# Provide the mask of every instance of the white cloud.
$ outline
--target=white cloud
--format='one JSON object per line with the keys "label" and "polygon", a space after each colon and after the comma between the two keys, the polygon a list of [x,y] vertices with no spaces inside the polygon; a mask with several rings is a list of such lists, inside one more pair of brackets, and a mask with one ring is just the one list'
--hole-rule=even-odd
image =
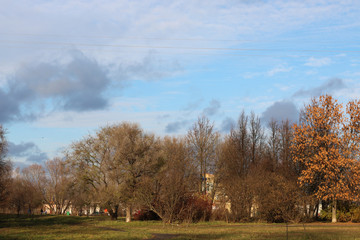
{"label": "white cloud", "polygon": [[306,71],[305,74],[308,75],[314,75],[318,73],[317,71],[313,70],[308,70],[310,71]]}
{"label": "white cloud", "polygon": [[282,91],[288,91],[291,87],[292,89],[292,86],[280,84],[275,84],[275,88],[276,87]]}
{"label": "white cloud", "polygon": [[40,119],[36,123],[32,124],[36,127],[47,128],[54,128],[58,129],[65,128],[79,128],[96,129],[103,126],[114,124],[125,121],[130,122],[139,123],[143,129],[159,134],[163,133],[163,124],[157,124],[158,120],[158,116],[169,115],[174,115],[174,112],[166,111],[143,112],[115,111],[106,111],[102,110],[100,111],[96,111],[83,113],[73,112],[57,112],[53,114]]}
{"label": "white cloud", "polygon": [[324,66],[329,65],[333,62],[332,61],[331,59],[326,57],[322,58],[318,58],[310,57],[304,65],[306,66],[315,67],[320,67]]}
{"label": "white cloud", "polygon": [[271,77],[272,76],[273,76],[278,73],[287,72],[289,72],[294,68],[290,67],[286,67],[282,65],[280,65],[272,69],[267,72],[267,75]]}
{"label": "white cloud", "polygon": [[243,76],[245,79],[249,79],[261,76],[263,74],[259,72],[246,72]]}

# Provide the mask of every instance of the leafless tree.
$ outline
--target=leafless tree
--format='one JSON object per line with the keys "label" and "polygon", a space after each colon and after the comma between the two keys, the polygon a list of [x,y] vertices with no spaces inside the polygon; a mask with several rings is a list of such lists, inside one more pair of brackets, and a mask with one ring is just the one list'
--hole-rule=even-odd
{"label": "leafless tree", "polygon": [[252,151],[253,143],[251,140],[251,130],[248,118],[244,112],[242,112],[239,117],[237,124],[231,131],[229,135],[225,137],[224,143],[222,145],[220,159],[218,166],[218,172],[223,193],[227,196],[231,203],[232,220],[238,221],[245,218],[249,218],[251,214],[251,208],[253,201],[252,187],[248,179],[251,169],[254,164]]}
{"label": "leafless tree", "polygon": [[149,178],[142,182],[140,191],[138,191],[138,199],[148,208],[158,214],[163,221],[167,223],[172,223],[176,221],[183,221],[184,214],[188,198],[197,190],[193,183],[198,181],[194,164],[188,156],[186,142],[182,139],[166,137],[162,142],[162,154],[163,162],[153,178]]}
{"label": "leafless tree", "polygon": [[272,119],[269,123],[269,134],[267,144],[268,142],[268,162],[272,171],[275,171],[279,163],[280,145],[280,136],[279,125],[277,121],[273,120]]}
{"label": "leafless tree", "polygon": [[12,166],[10,161],[6,159],[7,149],[7,143],[5,135],[6,133],[4,128],[0,124],[0,207],[6,205],[6,200],[8,199],[11,182],[11,172]]}
{"label": "leafless tree", "polygon": [[216,155],[216,149],[219,142],[219,133],[214,130],[214,124],[209,122],[211,121],[204,116],[198,118],[197,122],[193,126],[188,132],[187,137],[191,158],[194,159],[197,164],[199,171],[199,178],[200,176],[199,185],[199,192],[206,193],[206,185],[205,187],[206,179],[206,173],[213,172],[214,170]]}
{"label": "leafless tree", "polygon": [[117,219],[118,211],[121,204],[126,207],[126,222],[131,221],[132,207],[135,202],[135,195],[142,178],[154,174],[154,168],[158,165],[159,157],[159,142],[154,135],[144,133],[142,129],[136,124],[126,123],[102,128],[97,132],[95,136],[90,136],[79,142],[73,144],[68,154],[68,158],[72,165],[80,170],[77,172],[78,177],[92,186],[97,195],[97,201],[103,206],[109,209],[112,219]]}
{"label": "leafless tree", "polygon": [[[112,219],[117,219],[120,201],[120,193],[122,183],[120,176],[116,176],[113,172],[110,155],[111,149],[109,144],[111,135],[110,133],[111,127],[104,127],[97,131],[94,136],[88,135],[81,140],[72,144],[66,155],[67,160],[72,169],[71,173],[75,182],[75,189],[82,186],[84,193],[89,193],[87,200],[82,203],[86,206],[78,206],[78,208],[84,207],[88,208],[92,205],[99,203],[105,208],[108,209]],[[76,200],[80,200],[80,196],[76,196]],[[79,201],[75,203],[82,204]]]}
{"label": "leafless tree", "polygon": [[47,179],[45,170],[42,165],[36,164],[32,164],[22,170],[22,175],[25,180],[32,184],[38,193],[43,197],[45,202],[45,197],[48,185],[48,179]]}
{"label": "leafless tree", "polygon": [[250,116],[249,133],[250,133],[249,137],[251,149],[251,161],[253,164],[257,164],[259,162],[261,158],[261,154],[263,153],[264,143],[264,131],[259,117],[257,116],[252,112]]}
{"label": "leafless tree", "polygon": [[71,204],[71,193],[70,189],[73,183],[71,181],[69,169],[65,161],[60,158],[54,158],[53,160],[49,160],[45,163],[48,174],[48,180],[46,188],[45,198],[47,202],[55,213],[60,214],[64,214],[68,209]]}
{"label": "leafless tree", "polygon": [[11,187],[10,198],[8,207],[15,210],[19,215],[22,211],[24,213],[33,214],[35,209],[41,206],[43,199],[40,190],[36,185],[36,183],[31,181],[31,179],[27,177],[28,168],[23,169],[22,173],[18,168],[15,172],[15,175],[12,182]]}

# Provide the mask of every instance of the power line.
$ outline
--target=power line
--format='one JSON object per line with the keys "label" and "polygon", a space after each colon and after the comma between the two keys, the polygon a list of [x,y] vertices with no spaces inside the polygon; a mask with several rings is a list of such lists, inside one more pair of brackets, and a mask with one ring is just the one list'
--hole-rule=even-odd
{"label": "power line", "polygon": [[52,45],[75,46],[102,47],[125,48],[135,48],[158,49],[162,49],[185,50],[190,50],[225,51],[252,51],[283,52],[312,52],[327,53],[325,52],[334,53],[360,53],[360,50],[329,50],[307,49],[279,49],[257,48],[231,48],[209,47],[190,47],[168,46],[132,45],[127,45],[105,44],[79,43],[59,42],[34,41],[6,41],[0,40],[0,43],[15,44],[24,44],[47,45]]}
{"label": "power line", "polygon": [[172,38],[150,37],[125,37],[107,36],[85,35],[72,35],[50,34],[42,34],[20,33],[0,33],[0,35],[19,36],[32,36],[37,37],[41,36],[48,37],[60,37],[81,38],[86,38],[103,39],[130,40],[155,40],[176,41],[199,41],[220,42],[256,42],[260,40],[246,40],[224,39],[215,39],[193,38]]}
{"label": "power line", "polygon": [[[308,57],[312,57],[315,55],[286,55],[254,54],[244,54],[222,53],[215,53],[193,52],[183,52],[179,53],[171,52],[153,52],[153,54],[170,55],[180,55],[178,54],[185,55],[207,56],[232,56],[237,57],[235,56],[242,57],[262,57],[283,58],[295,58]],[[40,46],[41,47],[23,46],[5,45],[1,46],[0,44],[0,47],[11,48],[33,49],[54,50],[63,50],[63,48],[50,47],[46,47]],[[90,48],[76,48],[83,51],[89,51],[104,52],[115,53],[113,52],[120,53],[134,53],[134,51],[118,50],[109,50]],[[330,57],[334,57],[337,55],[320,55],[323,56]]]}
{"label": "power line", "polygon": [[[310,42],[305,39],[293,38],[281,39],[277,39],[272,41],[268,39],[264,40],[265,39],[220,39],[198,38],[175,38],[153,37],[136,37],[132,36],[128,37],[117,36],[95,35],[80,35],[58,34],[45,34],[23,33],[4,33],[3,31],[0,35],[7,36],[19,36],[42,37],[48,37],[67,38],[71,38],[104,39],[127,40],[140,40],[175,41],[189,41],[212,42],[282,42],[297,41],[301,40],[303,42]],[[339,42],[337,41],[326,40],[328,41],[315,41],[319,44],[324,43]],[[358,43],[358,41],[347,41],[346,42],[342,41],[342,44],[351,42]]]}

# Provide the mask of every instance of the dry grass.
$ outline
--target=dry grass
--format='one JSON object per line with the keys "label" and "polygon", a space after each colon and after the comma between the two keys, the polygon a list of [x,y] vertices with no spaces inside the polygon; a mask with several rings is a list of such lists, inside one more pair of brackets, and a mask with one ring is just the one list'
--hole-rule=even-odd
{"label": "dry grass", "polygon": [[360,224],[342,224],[320,223],[289,225],[287,233],[285,224],[227,224],[223,222],[207,222],[195,224],[165,225],[160,222],[147,221],[147,222],[135,221],[131,223],[125,223],[123,219],[116,221],[110,221],[108,217],[99,216],[95,217],[55,216],[32,216],[34,217],[22,216],[18,217],[14,215],[0,215],[0,239],[103,239],[210,239],[288,239],[320,239],[360,239]]}

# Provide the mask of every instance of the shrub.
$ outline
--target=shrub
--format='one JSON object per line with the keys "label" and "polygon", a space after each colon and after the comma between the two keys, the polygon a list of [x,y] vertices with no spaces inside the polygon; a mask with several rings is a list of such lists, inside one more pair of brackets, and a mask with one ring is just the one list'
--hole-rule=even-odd
{"label": "shrub", "polygon": [[[355,205],[348,202],[340,202],[339,207],[337,210],[337,221],[340,222],[350,222],[348,221],[356,222],[360,222],[360,206]],[[332,217],[332,213],[331,204],[325,208],[321,211],[320,216],[323,220],[331,221]]]}
{"label": "shrub", "polygon": [[146,221],[147,220],[160,220],[160,217],[154,212],[150,210],[145,209],[141,209],[141,210],[136,211],[133,216],[134,220]]}
{"label": "shrub", "polygon": [[187,198],[185,205],[184,212],[182,216],[181,215],[181,220],[194,223],[201,221],[209,221],[211,214],[212,206],[211,201],[208,196],[204,195],[195,194]]}
{"label": "shrub", "polygon": [[356,223],[360,222],[360,206],[355,206],[350,209],[351,219],[352,222],[356,222]]}
{"label": "shrub", "polygon": [[347,222],[351,221],[351,213],[347,211],[346,212],[344,211],[337,211],[337,220],[340,222]]}
{"label": "shrub", "polygon": [[224,221],[228,222],[229,220],[230,214],[229,212],[225,207],[221,206],[221,207],[214,209],[211,214],[211,220],[218,221]]}

